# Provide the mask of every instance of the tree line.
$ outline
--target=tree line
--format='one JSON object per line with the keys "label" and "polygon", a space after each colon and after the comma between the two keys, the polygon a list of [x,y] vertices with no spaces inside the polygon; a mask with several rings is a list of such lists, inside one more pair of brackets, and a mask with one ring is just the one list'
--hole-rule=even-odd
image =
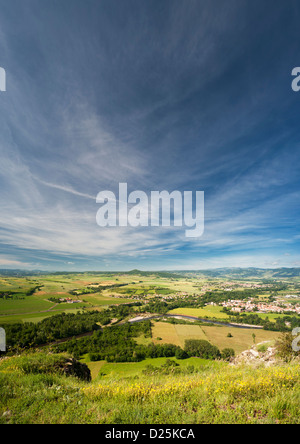
{"label": "tree line", "polygon": [[79,358],[86,354],[88,355],[90,361],[99,361],[104,360],[108,362],[139,362],[149,358],[158,358],[162,357],[169,358],[174,357],[178,359],[186,359],[190,357],[196,357],[213,360],[220,359],[230,359],[234,354],[234,349],[225,349],[221,352],[217,347],[204,340],[189,340],[185,341],[185,346],[182,348],[173,344],[157,344],[151,343],[147,345],[138,344],[135,339],[142,335],[149,338],[152,338],[151,324],[150,320],[138,323],[128,324],[107,328],[100,331],[95,331],[92,336],[78,339],[74,339],[62,344],[57,345],[55,351],[60,352],[66,351]]}
{"label": "tree line", "polygon": [[38,290],[42,287],[39,286],[35,286],[37,287],[34,287],[22,292],[18,291],[5,290],[0,292],[0,299],[23,299],[27,296],[31,296],[32,295]]}
{"label": "tree line", "polygon": [[29,323],[31,322],[8,324],[5,325],[7,344],[10,349],[19,348],[28,348],[47,344],[57,340],[63,339],[89,332],[99,330],[102,326],[107,325],[114,319],[121,321],[133,312],[132,306],[136,304],[130,304],[130,305],[114,307],[103,311],[91,311],[79,312],[75,314],[71,313],[63,313],[52,316],[37,323]]}
{"label": "tree line", "polygon": [[[236,314],[230,311],[227,311],[230,315],[230,321],[237,323],[253,325],[258,325],[263,326],[263,330],[283,332],[288,332],[292,330],[297,327],[300,327],[300,319],[298,316],[294,316],[288,315],[279,317],[274,319],[274,321],[270,321],[269,317],[263,318],[257,314],[253,313],[249,314],[241,313]],[[226,313],[226,309],[222,310]]]}

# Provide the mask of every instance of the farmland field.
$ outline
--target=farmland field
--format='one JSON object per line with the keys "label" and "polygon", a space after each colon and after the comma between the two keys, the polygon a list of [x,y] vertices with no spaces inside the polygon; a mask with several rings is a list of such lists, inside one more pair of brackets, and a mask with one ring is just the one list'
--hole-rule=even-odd
{"label": "farmland field", "polygon": [[[0,282],[0,325],[6,330],[10,354],[19,353],[19,347],[30,353],[34,348],[33,361],[38,349],[45,350],[44,360],[51,360],[61,353],[69,355],[88,366],[92,381],[85,386],[84,394],[92,393],[94,384],[96,396],[100,389],[95,407],[103,409],[103,388],[110,387],[112,395],[107,396],[107,413],[115,410],[116,400],[123,388],[125,394],[146,385],[150,382],[152,394],[158,393],[157,384],[161,380],[161,392],[166,396],[165,387],[168,383],[171,393],[165,408],[161,408],[162,399],[157,398],[157,403],[149,400],[149,410],[145,414],[146,419],[157,410],[165,413],[174,402],[174,388],[179,380],[182,387],[189,387],[186,381],[203,380],[203,392],[195,394],[196,404],[205,397],[209,378],[219,378],[221,386],[216,388],[220,403],[213,413],[223,415],[224,398],[223,389],[223,376],[228,370],[230,383],[232,365],[228,365],[228,353],[233,356],[232,349],[236,356],[241,352],[261,343],[274,344],[280,333],[289,323],[298,321],[284,315],[252,313],[260,318],[239,319],[222,312],[221,302],[225,299],[235,299],[253,296],[268,301],[271,294],[256,288],[249,289],[233,286],[235,293],[223,291],[225,283],[220,279],[177,278],[155,275],[74,273],[63,275],[51,275],[28,277],[1,277]],[[200,346],[207,350],[213,345],[218,354],[208,355],[201,351],[190,351],[185,346],[187,340],[202,340]],[[179,410],[179,422],[186,407],[186,398],[192,391],[186,388],[175,403]],[[189,316],[209,321],[201,323],[196,320],[171,319],[163,320],[166,314]],[[261,325],[262,329],[242,328],[228,325],[226,321]],[[116,424],[123,420],[124,410],[128,404],[128,397],[124,401],[116,418]],[[284,300],[284,294],[297,294],[297,286],[291,283],[291,287],[279,296]],[[262,328],[265,318],[273,321],[270,330]],[[73,409],[78,413],[78,391],[75,392]],[[141,404],[136,407],[136,421],[144,404],[144,392]],[[69,395],[66,391],[66,396],[61,398],[64,405],[63,416]],[[39,391],[31,387],[26,392],[39,396]],[[6,399],[3,406],[1,419],[8,408]],[[48,389],[41,393],[42,405],[46,405],[44,397]],[[25,402],[20,399],[23,420]],[[195,401],[189,406],[194,415]],[[6,386],[10,381],[4,370],[2,377],[7,377]],[[211,324],[212,319],[225,325]],[[128,410],[130,419],[133,410],[132,405]],[[10,404],[10,411],[15,410],[15,404]],[[228,405],[233,414],[231,398]],[[207,404],[208,412],[214,403]],[[84,414],[92,409],[87,405]],[[243,372],[241,382],[246,378]],[[134,319],[140,322],[128,322]],[[17,380],[12,384],[17,387]],[[279,325],[278,318],[283,320]],[[107,417],[105,412],[104,423]]]}
{"label": "farmland field", "polygon": [[[81,309],[102,309],[111,305],[131,303],[133,300],[129,297],[115,297],[110,291],[104,290],[93,293],[93,287],[100,288],[118,283],[118,279],[113,279],[108,276],[103,276],[77,275],[66,275],[59,276],[51,275],[28,278],[14,277],[0,279],[0,292],[8,292],[6,297],[0,298],[0,320],[1,324],[24,322],[38,322],[47,317],[55,315],[62,312],[71,313],[75,313]],[[58,301],[64,298],[70,298],[78,302],[73,304]],[[71,295],[74,290],[78,291],[79,295]],[[31,291],[34,293],[27,296],[27,291]],[[82,291],[87,291],[87,293],[81,295]],[[86,288],[90,288],[90,294]],[[128,276],[126,281],[130,282]]]}
{"label": "farmland field", "polygon": [[[253,333],[255,336],[255,343],[257,344],[266,341],[274,341],[279,337],[280,333],[276,332],[262,330],[248,329],[243,329],[226,327],[212,326],[207,327],[202,325],[201,327],[206,336],[206,339],[221,350],[225,348],[233,348],[237,354],[252,347],[254,344]],[[233,337],[228,337],[229,332]]]}
{"label": "farmland field", "polygon": [[71,308],[67,310],[62,309],[60,310],[56,307],[57,308],[46,312],[41,311],[41,312],[29,314],[29,313],[20,314],[12,315],[0,315],[0,325],[6,326],[4,325],[6,324],[23,323],[25,322],[36,323],[40,322],[46,318],[48,318],[52,316],[54,316],[63,312],[68,313],[76,313],[82,310],[79,309],[81,308]]}
{"label": "farmland field", "polygon": [[229,318],[229,317],[226,313],[222,313],[221,311],[222,307],[216,306],[208,306],[204,308],[178,308],[170,311],[169,314],[175,314],[202,318],[209,317],[209,318],[224,319]]}
{"label": "farmland field", "polygon": [[[166,363],[166,358],[155,358],[153,359],[147,359],[141,362],[133,363],[106,363],[105,361],[91,362],[83,360],[89,367],[91,371],[93,380],[97,379],[101,373],[101,379],[108,379],[112,380],[133,377],[140,376],[143,370],[145,370],[148,365],[151,365],[157,368]],[[172,357],[172,361],[176,362],[180,367],[185,368],[189,366],[193,366],[198,369],[209,367],[210,368],[222,368],[226,366],[226,364],[219,362],[213,362],[208,360],[197,358],[189,358],[185,360],[178,360]]]}
{"label": "farmland field", "polygon": [[[172,344],[184,347],[185,340],[194,339],[205,340],[216,346],[221,350],[225,348],[231,348],[237,353],[239,353],[250,348],[254,344],[253,333],[255,336],[255,342],[258,343],[266,341],[273,341],[279,337],[280,333],[269,331],[253,329],[244,329],[220,326],[186,325],[165,323],[163,322],[155,322],[152,331],[153,342],[156,344],[161,343]],[[228,337],[229,332],[233,337]],[[161,340],[157,340],[158,336]]]}
{"label": "farmland field", "polygon": [[175,331],[179,339],[181,347],[184,348],[185,342],[186,340],[193,339],[200,339],[207,340],[207,338],[204,332],[200,326],[196,325],[183,325],[177,324],[179,325],[174,325],[175,329]]}
{"label": "farmland field", "polygon": [[0,299],[0,311],[1,315],[21,314],[24,313],[36,312],[44,310],[48,310],[53,307],[54,303],[41,298],[36,296],[27,296],[23,299],[11,300],[4,300]]}
{"label": "farmland field", "polygon": [[[181,346],[181,341],[177,334],[175,327],[175,325],[169,323],[159,322],[154,322],[154,325],[152,329],[152,334],[153,342],[156,344],[163,343],[176,345]],[[160,338],[162,339],[157,339]]]}
{"label": "farmland field", "polygon": [[[222,294],[220,288],[223,280],[216,280],[212,282],[208,280],[188,277],[164,277],[156,273],[146,275],[121,273],[117,274],[111,273],[104,274],[81,273],[54,275],[43,275],[28,277],[0,277],[0,291],[13,293],[12,296],[0,298],[0,322],[4,325],[9,323],[28,322],[37,323],[46,318],[62,313],[76,313],[82,310],[106,310],[109,306],[139,302],[142,306],[155,298],[158,302],[163,298],[178,298],[183,301],[187,298],[199,298],[199,291],[203,285],[211,291],[215,290],[218,295]],[[244,350],[253,344],[252,333],[256,335],[256,342],[272,339],[278,335],[269,331],[244,330],[225,327],[173,324],[162,322],[153,322],[152,331],[152,342],[156,344],[172,344],[183,347],[186,339],[204,339],[221,349],[227,347],[233,348],[237,352]],[[221,306],[208,304],[203,308],[193,307],[183,307],[169,310],[169,314],[191,316],[201,318],[212,318],[222,321],[230,318],[227,313],[223,313]],[[263,319],[268,318],[272,321],[285,315],[269,314],[258,314]],[[149,337],[140,336],[136,341],[143,346],[151,342]],[[60,298],[70,298],[78,303],[59,302]],[[257,290],[258,295],[268,297],[264,291]],[[131,310],[139,312],[141,307],[137,306]],[[231,332],[235,338],[226,337]],[[33,294],[27,293],[33,290]],[[156,294],[162,295],[156,298]],[[292,289],[289,293],[294,294]]]}

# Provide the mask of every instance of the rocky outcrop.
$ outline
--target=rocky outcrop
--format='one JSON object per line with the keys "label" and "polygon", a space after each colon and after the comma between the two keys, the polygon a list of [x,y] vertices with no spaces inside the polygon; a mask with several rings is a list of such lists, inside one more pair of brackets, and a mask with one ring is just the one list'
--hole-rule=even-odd
{"label": "rocky outcrop", "polygon": [[275,347],[269,347],[263,352],[258,351],[257,345],[252,347],[252,348],[243,352],[236,357],[231,363],[231,365],[248,365],[259,366],[263,365],[267,367],[278,364],[280,360],[277,355],[277,351]]}
{"label": "rocky outcrop", "polygon": [[89,382],[91,381],[91,373],[89,367],[85,364],[81,363],[75,359],[73,358],[69,358],[65,360],[65,362],[60,364],[58,370],[60,371],[67,376],[74,376],[82,380]]}

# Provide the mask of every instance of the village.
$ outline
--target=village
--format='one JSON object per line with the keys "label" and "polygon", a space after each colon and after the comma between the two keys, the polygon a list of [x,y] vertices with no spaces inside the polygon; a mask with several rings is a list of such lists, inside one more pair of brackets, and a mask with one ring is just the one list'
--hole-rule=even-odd
{"label": "village", "polygon": [[300,314],[300,304],[293,305],[289,303],[287,304],[283,304],[278,302],[266,303],[258,302],[254,302],[253,298],[246,301],[238,300],[229,300],[220,304],[225,308],[229,308],[231,311],[239,313],[244,312],[269,313],[275,313],[282,314],[291,312],[296,314]]}
{"label": "village", "polygon": [[240,288],[251,289],[255,289],[272,288],[272,284],[265,284],[250,282],[238,282],[240,283],[234,282],[222,282],[219,287],[225,291],[232,291],[235,289]]}
{"label": "village", "polygon": [[60,297],[59,302],[62,303],[74,304],[84,302],[81,300],[75,300],[68,297],[66,298],[61,298]]}

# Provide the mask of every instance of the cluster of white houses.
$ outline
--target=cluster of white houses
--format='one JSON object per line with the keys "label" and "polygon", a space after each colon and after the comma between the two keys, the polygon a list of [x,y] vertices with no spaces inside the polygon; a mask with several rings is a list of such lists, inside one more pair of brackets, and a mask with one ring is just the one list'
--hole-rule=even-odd
{"label": "cluster of white houses", "polygon": [[228,281],[220,284],[220,288],[222,288],[226,291],[232,291],[237,288],[255,289],[270,288],[272,287],[272,284],[266,284],[250,282],[234,282]]}
{"label": "cluster of white houses", "polygon": [[271,313],[280,313],[293,312],[300,315],[300,306],[298,305],[284,304],[284,305],[276,303],[254,303],[253,300],[244,301],[240,300],[229,300],[222,303],[222,307],[230,308],[231,311],[238,312],[248,312]]}
{"label": "cluster of white houses", "polygon": [[79,300],[74,300],[68,297],[66,298],[60,298],[59,301],[63,303],[64,302],[71,304],[77,303],[81,303],[83,301]]}

